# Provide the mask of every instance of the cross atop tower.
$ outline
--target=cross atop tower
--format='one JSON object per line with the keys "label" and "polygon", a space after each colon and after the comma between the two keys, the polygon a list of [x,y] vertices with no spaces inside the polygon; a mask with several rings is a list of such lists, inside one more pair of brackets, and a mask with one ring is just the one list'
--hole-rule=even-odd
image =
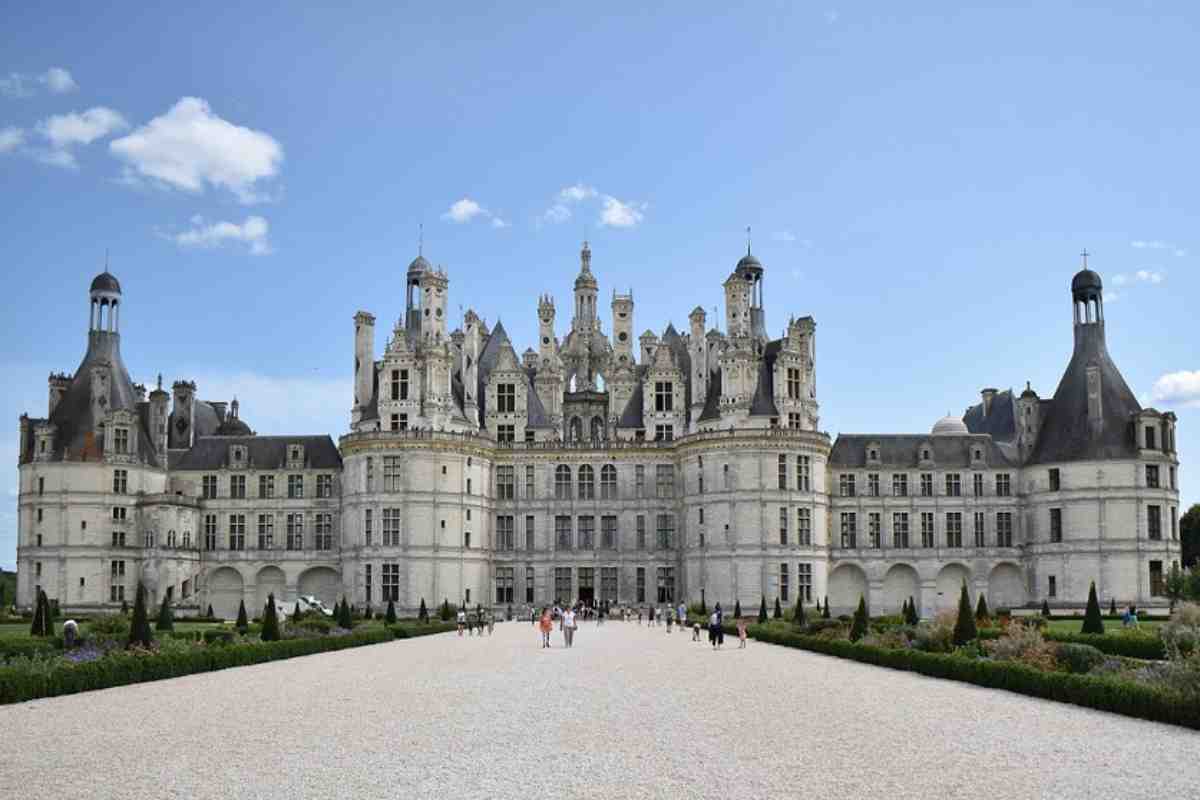
{"label": "cross atop tower", "polygon": [[751,227],[747,225],[746,229],[747,243],[747,255],[749,256],[751,253]]}
{"label": "cross atop tower", "polygon": [[1089,256],[1089,252],[1085,249],[1081,252],[1082,262],[1082,268],[1087,270],[1087,257]]}

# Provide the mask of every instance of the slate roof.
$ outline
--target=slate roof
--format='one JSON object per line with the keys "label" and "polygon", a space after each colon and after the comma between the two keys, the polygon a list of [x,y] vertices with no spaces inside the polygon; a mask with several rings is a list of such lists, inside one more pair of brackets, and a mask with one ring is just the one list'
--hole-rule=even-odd
{"label": "slate roof", "polygon": [[633,391],[617,422],[617,429],[637,429],[644,428],[644,391],[643,382],[649,369],[648,365],[643,364],[634,366],[635,380]]}
{"label": "slate roof", "polygon": [[287,464],[287,447],[294,444],[305,446],[305,468],[341,470],[342,461],[336,445],[329,435],[302,435],[298,436],[266,436],[202,437],[197,439],[193,447],[185,451],[174,451],[170,453],[171,469],[184,470],[217,470],[228,466],[230,446],[236,444],[244,445],[247,450],[249,467],[259,469],[284,469]]}
{"label": "slate roof", "polygon": [[554,427],[548,417],[543,404],[535,389],[534,380],[536,376],[536,370],[531,370],[528,374],[527,427],[536,428],[549,428]]}
{"label": "slate roof", "polygon": [[[1084,460],[1116,459],[1136,456],[1137,450],[1133,433],[1133,418],[1142,408],[1107,352],[1103,322],[1076,326],[1074,352],[1051,402],[1041,405],[1043,417],[1038,439],[1029,463],[1047,463]],[[1102,427],[1097,437],[1091,435],[1087,413],[1087,369],[1090,363],[1100,368],[1101,386]]]}
{"label": "slate roof", "polygon": [[1010,442],[1015,440],[1017,435],[1016,420],[1016,399],[1012,390],[1008,389],[995,395],[988,414],[984,416],[982,402],[968,408],[963,417],[963,421],[971,433],[980,433],[989,435],[999,442]]}
{"label": "slate roof", "polygon": [[752,400],[750,411],[750,416],[764,416],[779,417],[779,412],[774,400],[774,366],[776,358],[782,347],[782,339],[767,342],[762,356],[759,360],[759,365],[758,379],[754,396]]}
{"label": "slate roof", "polygon": [[970,467],[972,448],[981,446],[986,448],[984,456],[988,466],[1005,466],[1014,464],[988,436],[979,434],[933,436],[928,434],[840,434],[833,445],[828,462],[831,467],[850,468],[863,468],[868,466],[866,455],[868,444],[879,444],[879,466],[890,468],[915,469],[919,466],[920,449],[925,445],[933,451],[933,462],[937,469]]}
{"label": "slate roof", "polygon": [[709,385],[704,408],[697,422],[704,422],[720,418],[720,397],[722,385],[722,372],[718,367],[710,373]]}

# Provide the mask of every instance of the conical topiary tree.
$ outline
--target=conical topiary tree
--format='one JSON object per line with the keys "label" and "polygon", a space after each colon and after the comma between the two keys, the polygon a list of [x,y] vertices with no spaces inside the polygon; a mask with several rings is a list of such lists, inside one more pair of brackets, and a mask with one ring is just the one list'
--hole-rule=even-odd
{"label": "conical topiary tree", "polygon": [[146,594],[145,587],[139,583],[134,605],[130,631],[127,646],[132,646],[136,645],[148,648],[153,640],[153,635],[149,624],[146,603]]}
{"label": "conical topiary tree", "polygon": [[818,597],[815,604],[816,610],[817,617],[821,617],[822,613],[822,606],[821,599],[822,598]]}
{"label": "conical topiary tree", "polygon": [[1115,601],[1115,597],[1110,599],[1110,616],[1117,617],[1117,609]]}
{"label": "conical topiary tree", "polygon": [[822,613],[822,617],[825,619],[830,619],[831,615],[829,601],[828,596],[825,596],[825,600]]}
{"label": "conical topiary tree", "polygon": [[129,612],[129,607],[127,602],[123,598],[122,600],[120,612],[123,615],[127,615]]}
{"label": "conical topiary tree", "polygon": [[757,619],[758,623],[762,624],[767,622],[768,616],[765,598],[765,594],[762,597]]}
{"label": "conical topiary tree", "polygon": [[427,623],[429,620],[428,610],[425,601],[424,597],[421,597],[418,615],[418,620],[423,623]]}
{"label": "conical topiary tree", "polygon": [[865,603],[865,597],[860,594],[860,602],[854,614],[853,620],[849,634],[850,641],[856,642],[865,636],[868,631],[868,615]]}
{"label": "conical topiary tree", "polygon": [[49,603],[44,590],[39,590],[35,603],[34,616],[31,624],[30,635],[38,637],[46,637],[53,635],[53,624],[51,619]]}
{"label": "conical topiary tree", "polygon": [[214,616],[213,606],[210,603],[207,608],[207,612],[206,616],[211,620]]}
{"label": "conical topiary tree", "polygon": [[740,603],[740,599],[735,601],[734,619],[740,619],[742,614]]}
{"label": "conical topiary tree", "polygon": [[280,640],[280,630],[278,617],[274,595],[270,593],[264,610],[261,636],[261,640],[265,642],[276,641]]}
{"label": "conical topiary tree", "polygon": [[980,593],[975,613],[976,621],[984,621],[990,619],[990,611],[987,604],[985,593]]}
{"label": "conical topiary tree", "polygon": [[297,599],[293,610],[292,619],[297,620],[301,618],[302,612],[299,605],[299,600]]}
{"label": "conical topiary tree", "polygon": [[236,622],[236,627],[243,635],[247,629],[249,624],[244,601],[244,599],[240,601],[238,614]]}
{"label": "conical topiary tree", "polygon": [[389,599],[386,611],[385,622],[388,625],[394,625],[397,621],[395,606],[393,600]]}
{"label": "conical topiary tree", "polygon": [[908,601],[904,600],[898,614],[902,622],[906,622],[908,618]]}
{"label": "conical topiary tree", "polygon": [[971,607],[967,585],[964,579],[961,589],[957,618],[953,634],[953,641],[956,646],[962,646],[978,638],[978,633]]}
{"label": "conical topiary tree", "polygon": [[793,622],[797,625],[802,627],[805,623],[805,614],[803,606],[803,597],[798,597],[796,605],[794,609]]}
{"label": "conical topiary tree", "polygon": [[1041,615],[1046,618],[1049,618],[1051,615],[1050,606],[1049,608],[1048,600],[1044,599],[1042,604]]}
{"label": "conical topiary tree", "polygon": [[173,620],[173,613],[168,598],[164,595],[155,629],[161,631],[174,631]]}
{"label": "conical topiary tree", "polygon": [[906,620],[906,624],[916,626],[919,622],[919,616],[915,604],[915,599],[910,596],[908,603],[908,615]]}
{"label": "conical topiary tree", "polygon": [[774,607],[773,618],[776,619],[782,619],[782,609],[779,596],[777,596]]}
{"label": "conical topiary tree", "polygon": [[442,621],[450,621],[453,617],[453,612],[448,601],[445,597],[444,599],[439,612],[439,616]]}
{"label": "conical topiary tree", "polygon": [[1086,610],[1081,632],[1085,634],[1103,634],[1105,630],[1097,595],[1094,581],[1091,582]]}

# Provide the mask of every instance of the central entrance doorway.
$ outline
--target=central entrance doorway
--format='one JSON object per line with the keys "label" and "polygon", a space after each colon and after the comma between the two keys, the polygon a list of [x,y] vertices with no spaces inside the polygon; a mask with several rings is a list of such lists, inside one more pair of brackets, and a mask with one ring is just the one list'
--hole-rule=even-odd
{"label": "central entrance doorway", "polygon": [[595,572],[594,568],[586,567],[580,567],[578,577],[578,600],[585,605],[594,605],[595,601]]}

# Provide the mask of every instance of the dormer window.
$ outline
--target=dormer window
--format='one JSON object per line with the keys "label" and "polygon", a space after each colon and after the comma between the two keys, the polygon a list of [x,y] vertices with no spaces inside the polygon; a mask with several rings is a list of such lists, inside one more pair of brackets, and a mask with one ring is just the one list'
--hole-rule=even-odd
{"label": "dormer window", "polygon": [[497,387],[497,413],[511,413],[515,412],[515,384],[511,383],[500,383]]}
{"label": "dormer window", "polygon": [[930,460],[930,451],[927,449],[923,449],[922,452],[921,458],[926,461]]}
{"label": "dormer window", "polygon": [[114,452],[118,454],[129,454],[129,429],[124,427],[116,427],[114,430]]}

